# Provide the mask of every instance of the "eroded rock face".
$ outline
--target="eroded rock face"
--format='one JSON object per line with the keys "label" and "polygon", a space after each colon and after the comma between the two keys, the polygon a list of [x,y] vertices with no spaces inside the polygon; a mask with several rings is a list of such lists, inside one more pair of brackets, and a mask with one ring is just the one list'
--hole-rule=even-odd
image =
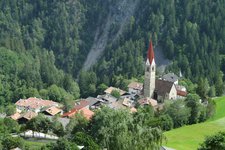
{"label": "eroded rock face", "polygon": [[112,43],[117,39],[122,32],[125,26],[129,21],[134,14],[135,10],[136,7],[139,1],[137,0],[121,0],[117,1],[114,1],[112,5],[110,5],[108,14],[105,23],[101,26],[98,27],[96,31],[94,41],[90,51],[83,66],[83,70],[88,70],[91,66],[95,64],[107,45],[107,44]]}

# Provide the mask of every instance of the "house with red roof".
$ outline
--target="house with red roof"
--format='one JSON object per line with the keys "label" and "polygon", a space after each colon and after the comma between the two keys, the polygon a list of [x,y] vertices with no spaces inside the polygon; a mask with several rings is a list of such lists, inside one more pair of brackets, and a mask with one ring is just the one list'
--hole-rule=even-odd
{"label": "house with red roof", "polygon": [[86,100],[80,100],[82,101],[78,102],[77,103],[73,109],[68,112],[64,113],[62,116],[62,117],[66,117],[70,118],[75,116],[75,114],[79,113],[83,115],[86,119],[90,120],[91,118],[94,114],[94,112],[89,109],[89,102]]}
{"label": "house with red roof", "polygon": [[31,97],[27,99],[21,99],[19,100],[15,103],[17,110],[21,112],[22,111],[32,111],[36,113],[40,112],[42,109],[54,106],[57,107],[61,106],[60,105],[59,103],[49,100],[44,100],[39,98],[33,97]]}
{"label": "house with red roof", "polygon": [[74,108],[68,112],[65,113],[61,116],[63,117],[72,118],[73,117],[78,113],[79,113],[84,116],[87,120],[90,120],[94,114],[94,112],[89,109],[85,107],[84,107],[80,109],[79,110],[75,108]]}

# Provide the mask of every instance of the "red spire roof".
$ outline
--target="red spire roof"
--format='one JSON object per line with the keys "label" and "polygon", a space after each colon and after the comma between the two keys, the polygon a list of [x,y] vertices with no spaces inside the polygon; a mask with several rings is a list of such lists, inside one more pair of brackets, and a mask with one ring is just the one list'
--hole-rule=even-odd
{"label": "red spire roof", "polygon": [[150,63],[151,65],[154,58],[154,52],[152,42],[152,40],[150,40],[148,51],[147,57]]}

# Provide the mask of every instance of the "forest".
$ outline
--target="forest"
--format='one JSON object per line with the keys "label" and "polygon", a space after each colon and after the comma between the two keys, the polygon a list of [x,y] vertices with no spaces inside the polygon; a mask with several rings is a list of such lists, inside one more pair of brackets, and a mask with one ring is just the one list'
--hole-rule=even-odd
{"label": "forest", "polygon": [[207,84],[201,86],[210,86],[211,96],[219,95],[223,94],[224,90],[223,83],[224,79],[225,65],[224,49],[225,45],[225,29],[224,12],[225,2],[222,0],[215,1],[205,0],[173,0],[165,1],[150,0],[137,1],[134,13],[131,18],[127,21],[123,30],[115,40],[111,39],[118,31],[119,21],[111,25],[107,44],[97,63],[92,66],[89,70],[81,70],[94,41],[96,30],[102,27],[106,22],[105,18],[111,13],[115,13],[120,2],[112,0],[105,1],[101,0],[47,1],[41,0],[35,1],[21,0],[23,1],[10,0],[0,1],[0,48],[0,90],[0,105],[10,102],[14,102],[20,98],[28,97],[32,95],[45,98],[53,98],[62,101],[97,95],[107,86],[113,85],[125,89],[129,80],[135,78],[140,81],[143,79],[144,69],[143,65],[146,58],[146,54],[149,40],[152,39],[155,46],[161,46],[164,53],[172,62],[166,69],[167,73],[171,71],[178,74],[181,71],[184,77],[198,84]]}

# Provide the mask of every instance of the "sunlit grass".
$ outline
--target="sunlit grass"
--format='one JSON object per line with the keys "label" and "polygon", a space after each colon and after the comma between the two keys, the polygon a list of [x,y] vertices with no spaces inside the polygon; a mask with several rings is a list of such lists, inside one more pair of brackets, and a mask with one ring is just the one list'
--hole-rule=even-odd
{"label": "sunlit grass", "polygon": [[198,124],[186,126],[176,129],[166,132],[165,131],[165,135],[167,138],[167,142],[166,142],[163,144],[169,147],[174,148],[178,150],[194,150],[198,148],[200,143],[202,143],[204,140],[205,136],[211,135],[219,131],[225,131],[225,97],[223,97],[215,99],[216,103],[216,112],[213,118],[206,122]]}

